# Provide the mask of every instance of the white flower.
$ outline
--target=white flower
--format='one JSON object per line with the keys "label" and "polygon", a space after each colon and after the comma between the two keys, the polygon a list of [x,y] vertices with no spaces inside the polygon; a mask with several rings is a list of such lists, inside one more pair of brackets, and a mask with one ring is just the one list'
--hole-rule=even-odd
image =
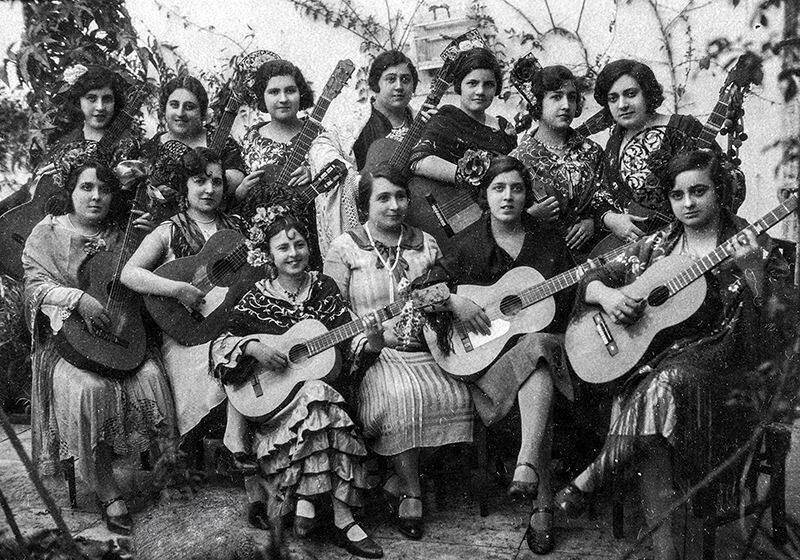
{"label": "white flower", "polygon": [[256,209],[256,213],[253,217],[252,221],[254,224],[265,221],[267,217],[267,213],[265,207],[259,207]]}
{"label": "white flower", "polygon": [[258,268],[268,263],[267,255],[259,249],[252,248],[248,252],[247,256],[247,260],[248,264],[252,266]]}
{"label": "white flower", "polygon": [[249,231],[249,237],[251,241],[255,244],[262,243],[265,239],[265,234],[263,230],[257,225],[253,225]]}
{"label": "white flower", "polygon": [[63,80],[69,84],[70,86],[74,85],[79,78],[88,71],[87,67],[81,64],[77,64],[68,68],[64,71]]}

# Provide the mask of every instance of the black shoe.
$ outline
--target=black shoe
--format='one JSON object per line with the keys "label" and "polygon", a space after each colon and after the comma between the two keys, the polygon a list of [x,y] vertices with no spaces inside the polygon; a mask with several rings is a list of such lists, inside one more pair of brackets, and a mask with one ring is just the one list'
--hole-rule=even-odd
{"label": "black shoe", "polygon": [[509,496],[520,496],[535,500],[538,495],[539,476],[536,467],[530,463],[526,462],[515,465],[517,467],[526,467],[530,469],[535,476],[534,480],[529,482],[523,481],[513,480],[509,486],[507,492]]}
{"label": "black shoe", "polygon": [[555,496],[554,500],[558,506],[569,518],[576,518],[581,516],[587,508],[588,502],[588,495],[573,484],[571,483],[559,491]]}
{"label": "black shoe", "polygon": [[383,551],[381,546],[368,536],[361,540],[357,541],[350,540],[347,536],[348,531],[354,526],[358,524],[355,520],[343,528],[335,528],[335,536],[336,544],[355,556],[367,558],[383,558]]}
{"label": "black shoe", "polygon": [[250,455],[244,452],[233,453],[233,468],[244,476],[252,476],[256,474],[258,470],[258,461]]}
{"label": "black shoe", "polygon": [[318,525],[316,517],[310,518],[298,515],[295,515],[294,519],[293,528],[296,537],[303,539],[307,537],[316,530]]}
{"label": "black shoe", "polygon": [[98,497],[97,502],[101,515],[109,531],[120,535],[127,536],[131,535],[132,531],[133,521],[129,513],[113,516],[108,514],[107,508],[116,502],[125,500],[120,496],[107,501],[101,501]]}
{"label": "black shoe", "polygon": [[554,548],[554,538],[552,525],[553,515],[553,508],[549,506],[547,507],[538,507],[533,510],[533,515],[540,513],[549,514],[550,518],[549,526],[545,529],[539,529],[535,528],[529,523],[525,536],[527,544],[530,550],[536,554],[541,555],[550,553]]}
{"label": "black shoe", "polygon": [[268,511],[265,504],[260,501],[256,502],[250,502],[248,506],[248,511],[247,513],[248,521],[253,527],[267,531],[271,531],[273,527],[270,521]]}
{"label": "black shoe", "polygon": [[399,500],[397,508],[397,524],[399,531],[410,539],[414,540],[418,540],[422,538],[424,530],[423,519],[422,517],[402,517],[399,515],[400,507],[404,501],[413,499],[421,501],[420,497],[403,494]]}

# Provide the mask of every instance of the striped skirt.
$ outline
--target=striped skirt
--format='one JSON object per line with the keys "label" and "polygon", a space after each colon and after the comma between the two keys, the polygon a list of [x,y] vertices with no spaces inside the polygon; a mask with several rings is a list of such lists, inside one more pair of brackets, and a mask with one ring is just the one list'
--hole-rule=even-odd
{"label": "striped skirt", "polygon": [[450,377],[439,368],[428,352],[401,352],[385,347],[376,363],[367,370],[358,390],[358,416],[368,443],[375,452],[381,455],[394,455],[414,448],[435,447],[447,444],[472,441],[473,425],[473,409],[468,386]]}

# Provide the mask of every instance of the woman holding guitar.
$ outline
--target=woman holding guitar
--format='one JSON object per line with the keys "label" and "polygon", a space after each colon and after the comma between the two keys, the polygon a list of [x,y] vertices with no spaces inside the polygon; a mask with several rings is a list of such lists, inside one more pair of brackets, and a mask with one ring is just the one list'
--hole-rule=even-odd
{"label": "woman holding guitar", "polygon": [[[171,141],[179,141],[191,148],[210,148],[215,132],[204,125],[208,109],[208,95],[200,80],[191,76],[174,77],[162,86],[159,97],[159,113],[164,120],[167,130],[157,133],[143,145],[144,156],[151,160],[157,158],[159,145]],[[220,152],[228,190],[226,198],[234,192],[244,177],[245,166],[238,144],[228,135],[225,139]]]}
{"label": "woman holding guitar", "polygon": [[[663,90],[650,67],[640,62],[628,59],[620,59],[607,64],[598,75],[594,92],[595,100],[609,112],[615,124],[605,149],[603,176],[601,187],[595,195],[594,203],[599,221],[622,241],[629,242],[668,224],[672,219],[669,203],[665,196],[663,187],[650,169],[649,156],[658,150],[661,159],[668,158],[680,149],[687,149],[691,142],[700,136],[702,124],[690,115],[666,115],[656,111],[664,100]],[[736,211],[744,199],[744,179],[740,177],[737,184],[732,211]]]}
{"label": "woman holding guitar", "polygon": [[[128,377],[119,380],[76,367],[58,355],[55,335],[68,315],[78,313],[89,330],[109,327],[110,313],[93,297],[79,288],[78,270],[90,256],[100,251],[112,251],[123,243],[123,232],[116,227],[111,210],[114,197],[119,194],[119,181],[107,165],[76,149],[65,155],[59,163],[58,185],[61,209],[45,217],[34,229],[26,243],[23,258],[25,273],[25,292],[30,330],[34,333],[32,361],[33,378],[32,409],[33,459],[44,474],[58,471],[62,460],[73,459],[76,472],[96,494],[101,513],[110,531],[129,535],[132,522],[112,471],[112,461],[116,455],[148,451],[155,440],[167,446],[174,438],[174,410],[168,382],[157,361],[149,359]],[[146,222],[140,220],[139,227],[149,227]]]}
{"label": "woman holding guitar", "polygon": [[[477,410],[486,426],[505,418],[517,399],[521,418],[521,445],[509,494],[526,495],[537,501],[526,535],[529,548],[538,554],[545,554],[554,549],[552,491],[550,480],[551,412],[554,388],[572,400],[572,390],[563,351],[563,334],[573,295],[571,291],[562,291],[557,296],[556,322],[542,332],[523,335],[508,349],[469,387]],[[571,268],[573,264],[564,241],[555,229],[535,222],[525,210],[530,207],[532,197],[530,176],[521,161],[508,156],[494,158],[476,188],[478,204],[486,211],[480,220],[455,236],[426,278],[425,284],[445,279],[452,285],[464,284],[491,285],[512,269],[519,266],[533,267],[547,279]],[[454,315],[441,315],[434,320],[434,329],[448,339],[453,318],[459,321],[469,330],[481,334],[490,334],[491,321],[483,310],[470,299],[453,294],[450,299]]]}
{"label": "woman holding guitar", "polygon": [[[744,374],[770,355],[770,343],[778,344],[778,335],[770,335],[765,303],[788,276],[786,264],[771,247],[768,238],[761,243],[750,234],[735,241],[735,258],[711,270],[705,302],[691,319],[665,331],[643,363],[630,372],[615,398],[610,429],[605,444],[596,460],[556,497],[557,504],[571,516],[580,515],[590,494],[615,471],[636,463],[642,475],[642,489],[648,523],[652,523],[666,511],[674,498],[672,470],[679,466],[681,476],[696,484],[706,473],[707,465],[716,465],[748,437],[756,419],[753,411],[733,397],[737,393],[755,391],[759,380]],[[586,304],[600,306],[616,322],[634,324],[646,303],[627,297],[624,287],[669,254],[680,254],[699,259],[746,225],[723,201],[730,201],[731,180],[712,151],[696,151],[677,155],[664,172],[665,195],[677,222],[633,244],[622,257],[586,274],[576,314],[588,313]],[[654,537],[654,549],[661,560],[678,558],[669,523],[663,524]],[[715,438],[709,456],[704,454],[703,437],[710,431]]]}
{"label": "woman holding guitar", "polygon": [[[243,221],[234,216],[228,216],[219,211],[225,189],[225,176],[220,156],[206,148],[190,148],[178,141],[169,141],[159,146],[159,155],[149,182],[155,186],[165,185],[178,193],[179,205],[185,209],[159,225],[145,238],[122,270],[121,281],[131,289],[140,293],[174,297],[190,308],[198,308],[205,294],[198,288],[185,282],[178,282],[156,275],[152,271],[160,265],[174,259],[197,254],[212,235],[221,229],[233,229],[245,233],[247,228]],[[203,427],[193,432],[197,441],[215,418],[208,415],[225,400],[225,394],[209,374],[208,357],[209,343],[193,346],[183,346],[166,334],[162,334],[162,356],[170,380],[176,405],[179,436],[184,437],[197,426]],[[218,421],[224,413],[220,409]]]}
{"label": "woman holding guitar", "polygon": [[[360,385],[355,389],[360,424],[369,443],[376,453],[388,458],[394,471],[384,486],[396,511],[399,530],[409,538],[420,539],[423,532],[422,501],[419,468],[420,453],[423,449],[472,440],[472,404],[467,387],[446,375],[422,345],[420,316],[415,312],[406,314],[381,336],[382,345],[360,344],[356,349],[359,371],[364,373]],[[379,165],[372,172],[362,175],[357,198],[358,209],[366,219],[362,225],[341,235],[331,245],[325,261],[325,273],[334,279],[355,313],[362,317],[402,297],[410,281],[425,273],[441,253],[432,236],[404,223],[408,206],[407,175],[388,165]]]}
{"label": "woman holding guitar", "polygon": [[[315,504],[327,493],[332,501],[337,542],[352,554],[369,558],[382,558],[382,550],[353,519],[351,507],[361,505],[360,492],[366,488],[366,474],[361,462],[366,453],[365,445],[348,413],[344,397],[323,380],[307,380],[283,407],[266,420],[249,421],[230,406],[224,444],[233,452],[251,454],[258,458],[258,474],[245,480],[247,493],[250,503],[248,517],[255,526],[267,529],[270,518],[278,527],[282,515],[295,514],[294,528],[297,536],[306,537],[317,525]],[[308,237],[304,224],[278,205],[267,208],[262,217],[256,217],[249,237],[252,243],[251,258],[266,261],[271,274],[255,283],[236,306],[227,323],[226,331],[213,342],[210,355],[214,372],[226,385],[239,386],[251,381],[253,365],[257,363],[279,372],[288,366],[288,355],[257,339],[259,334],[280,335],[302,320],[316,319],[330,330],[351,321],[351,315],[334,280],[309,269]],[[364,339],[369,347],[376,351],[384,344],[378,325],[373,318],[368,324]]]}

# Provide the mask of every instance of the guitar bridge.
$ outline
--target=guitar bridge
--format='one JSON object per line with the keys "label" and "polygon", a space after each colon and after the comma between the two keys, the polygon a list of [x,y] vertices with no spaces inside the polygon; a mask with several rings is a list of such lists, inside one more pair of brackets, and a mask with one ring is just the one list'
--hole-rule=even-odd
{"label": "guitar bridge", "polygon": [[94,331],[94,335],[98,338],[115,345],[127,349],[130,344],[127,340],[119,337],[113,333],[103,329],[98,328],[93,321]]}
{"label": "guitar bridge", "polygon": [[251,384],[253,388],[254,393],[256,398],[264,396],[263,389],[260,383],[259,377],[256,375],[254,375]]}
{"label": "guitar bridge", "polygon": [[619,352],[618,347],[601,313],[596,313],[593,317],[596,329],[609,355],[614,356]]}

